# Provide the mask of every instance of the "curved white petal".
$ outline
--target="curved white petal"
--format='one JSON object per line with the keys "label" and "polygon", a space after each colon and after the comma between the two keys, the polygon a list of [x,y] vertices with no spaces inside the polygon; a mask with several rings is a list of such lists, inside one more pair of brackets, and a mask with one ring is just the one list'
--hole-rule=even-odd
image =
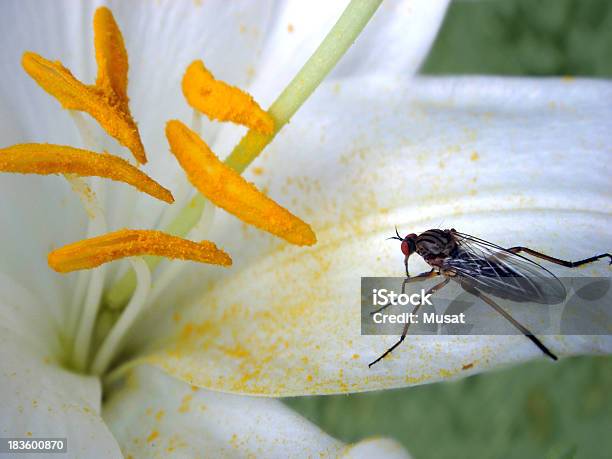
{"label": "curved white petal", "polygon": [[84,21],[86,5],[80,3],[76,5],[69,0],[53,2],[25,1],[4,1],[0,7],[0,39],[4,45],[0,58],[0,70],[4,76],[3,83],[0,87],[0,104],[18,129],[2,139],[2,147],[19,142],[45,142],[65,144],[75,144],[78,140],[77,133],[68,115],[59,116],[61,109],[58,103],[46,93],[26,74],[21,65],[21,58],[24,51],[31,50],[42,54],[51,59],[60,60],[69,66],[73,66],[76,75],[89,81],[96,75],[93,69],[93,55],[89,54],[91,46],[84,37],[91,37],[91,20]]}
{"label": "curved white petal", "polygon": [[357,444],[346,447],[345,450],[340,453],[339,457],[347,459],[358,459],[362,458],[367,459],[374,457],[381,457],[399,459],[409,459],[410,457],[400,444],[399,444],[393,440],[380,438],[373,438],[375,439],[365,440]]}
{"label": "curved white petal", "polygon": [[345,56],[331,75],[332,78],[351,77],[377,74],[382,75],[399,75],[408,77],[417,72],[422,62],[426,57],[442,22],[449,2],[445,0],[392,0],[383,2],[381,6],[353,47]]}
{"label": "curved white petal", "polygon": [[[332,72],[330,78],[371,74],[400,75],[409,76],[415,72],[426,55],[442,21],[448,2],[444,0],[392,0],[383,2],[354,44]],[[252,86],[253,92],[266,104],[271,104],[317,48],[350,2],[318,0],[307,2],[285,2],[282,9],[275,15],[267,42],[266,52],[257,70],[257,77]]]}
{"label": "curved white petal", "polygon": [[99,379],[75,374],[60,368],[62,355],[56,329],[52,336],[53,321],[45,322],[45,305],[34,298],[27,292],[16,287],[8,287],[0,277],[2,297],[0,304],[0,384],[3,393],[0,399],[0,437],[15,437],[36,439],[54,437],[67,438],[67,457],[116,458],[121,457],[118,445],[100,417],[101,389]]}
{"label": "curved white petal", "polygon": [[346,447],[294,412],[279,401],[266,399],[217,393],[199,389],[169,376],[154,368],[146,365],[138,368],[130,376],[123,387],[115,391],[104,408],[104,417],[120,444],[125,456],[157,458],[198,457],[259,457],[278,458],[301,457],[370,457],[364,453],[369,452],[379,457],[401,457],[402,450],[389,440],[377,439]]}
{"label": "curved white petal", "polygon": [[[423,79],[407,84],[383,79],[346,80],[339,89],[327,84],[255,165],[264,169],[263,175],[253,177],[271,196],[314,225],[319,241],[312,249],[290,247],[257,230],[245,227],[221,213],[212,237],[234,256],[234,268],[207,280],[209,289],[184,316],[176,316],[177,341],[149,359],[176,376],[207,388],[237,392],[277,395],[344,392],[418,384],[464,373],[462,366],[472,364],[474,371],[541,356],[540,351],[522,336],[458,337],[411,336],[391,357],[370,370],[367,365],[395,341],[395,337],[365,337],[360,335],[360,276],[403,275],[402,255],[397,244],[386,240],[396,224],[402,232],[417,232],[440,225],[459,229],[503,245],[526,245],[571,260],[608,250],[612,245],[611,215],[610,141],[612,86],[609,82],[479,78]],[[559,355],[611,351],[610,337],[589,337],[542,337],[543,341]],[[610,269],[603,260],[578,271],[582,274],[609,275]],[[179,305],[175,290],[164,299],[166,306]],[[167,329],[172,319],[156,318],[157,330]],[[156,325],[148,321],[141,324],[151,336]],[[414,259],[413,273],[426,269]],[[190,284],[202,286],[201,272]]]}
{"label": "curved white petal", "polygon": [[62,177],[52,176],[48,177],[0,174],[0,218],[2,233],[0,240],[0,274],[11,278],[45,301],[47,309],[51,308],[57,320],[61,320],[61,315],[65,312],[62,307],[70,302],[73,276],[67,278],[52,271],[47,264],[47,255],[50,250],[78,238],[83,234],[87,218],[78,199]]}

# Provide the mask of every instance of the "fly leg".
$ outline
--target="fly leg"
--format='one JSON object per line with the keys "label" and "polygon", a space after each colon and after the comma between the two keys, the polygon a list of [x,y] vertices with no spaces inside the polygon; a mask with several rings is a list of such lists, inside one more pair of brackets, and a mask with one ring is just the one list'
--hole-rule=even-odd
{"label": "fly leg", "polygon": [[[377,363],[388,355],[400,345],[406,337],[410,323],[411,322],[407,321],[403,329],[402,334],[399,340],[393,346],[388,349],[379,357],[368,365],[370,367]],[[432,294],[441,289],[450,282],[450,278],[445,278],[443,281],[435,285],[428,290],[425,295]],[[416,304],[411,314],[416,314],[420,308],[421,304]],[[430,272],[421,274],[424,278],[427,274],[429,277],[433,277]]]}
{"label": "fly leg", "polygon": [[550,256],[522,246],[518,246],[507,249],[511,252],[517,254],[521,252],[524,252],[533,256],[568,268],[572,268],[576,267],[593,262],[602,258],[609,257],[610,259],[610,264],[612,264],[612,255],[608,253],[603,253],[592,257],[577,261],[567,261],[556,258]]}
{"label": "fly leg", "polygon": [[480,298],[484,301],[507,320],[525,336],[535,344],[542,352],[553,360],[558,360],[557,356],[550,351],[531,331],[517,321],[508,313],[491,299],[472,286],[462,283],[462,287],[468,292]]}
{"label": "fly leg", "polygon": [[[412,277],[408,277],[403,281],[402,288],[402,294],[406,293],[405,292],[405,287],[407,283],[416,282],[428,279],[434,277],[438,275],[438,273],[432,269],[431,271],[420,274]],[[385,309],[392,305],[389,303],[370,313],[371,316]]]}

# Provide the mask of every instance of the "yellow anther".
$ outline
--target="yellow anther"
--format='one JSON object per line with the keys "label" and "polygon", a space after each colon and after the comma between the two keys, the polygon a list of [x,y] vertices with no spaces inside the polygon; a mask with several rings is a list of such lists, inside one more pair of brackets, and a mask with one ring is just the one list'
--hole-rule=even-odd
{"label": "yellow anther", "polygon": [[48,265],[57,272],[65,273],[77,270],[90,269],[105,263],[126,257],[146,255],[153,255],[176,259],[188,260],[225,266],[230,266],[232,261],[229,255],[216,247],[214,243],[208,241],[194,242],[154,230],[132,230],[125,229],[76,242],[50,252],[48,256]]}
{"label": "yellow anther", "polygon": [[274,130],[274,122],[271,116],[259,106],[249,94],[236,87],[215,79],[213,75],[207,70],[201,60],[196,60],[189,65],[182,80],[182,90],[189,104],[195,109],[205,114],[211,119],[234,122],[248,127],[264,134],[272,134]]}
{"label": "yellow anther", "polygon": [[19,144],[0,150],[0,171],[17,173],[46,175],[51,174],[75,174],[81,176],[96,176],[126,183],[154,197],[169,203],[175,202],[171,192],[141,171],[121,158],[105,153],[101,154],[67,146],[31,143],[33,144]]}
{"label": "yellow anther", "polygon": [[243,221],[280,237],[295,245],[313,245],[316,241],[316,237],[310,226],[263,194],[233,170],[220,161],[201,138],[179,121],[173,120],[167,123],[166,134],[172,151],[185,171],[191,183],[213,203],[233,214]]}
{"label": "yellow anther", "polygon": [[118,97],[120,102],[124,104],[129,113],[128,105],[127,87],[128,81],[128,58],[122,35],[115,21],[111,11],[106,7],[101,7],[96,10],[94,17],[94,44],[98,69],[96,84],[97,88],[108,88]]}
{"label": "yellow anther", "polygon": [[143,164],[148,162],[137,126],[130,113],[127,94],[127,83],[128,59],[122,37],[110,11],[103,6],[96,11],[94,19],[94,42],[98,67],[97,81],[95,85],[85,85],[75,78],[70,71],[59,62],[52,62],[32,52],[23,53],[22,64],[27,73],[46,91],[58,100],[65,109],[85,111],[95,118],[106,132],[131,151],[136,160]]}

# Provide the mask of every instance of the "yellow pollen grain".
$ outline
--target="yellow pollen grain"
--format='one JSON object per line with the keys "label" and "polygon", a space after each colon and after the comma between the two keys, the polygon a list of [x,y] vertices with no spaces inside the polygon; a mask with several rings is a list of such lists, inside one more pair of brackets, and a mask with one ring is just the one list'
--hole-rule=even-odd
{"label": "yellow pollen grain", "polygon": [[209,241],[193,242],[155,230],[131,230],[125,229],[70,244],[50,252],[48,256],[48,263],[51,268],[58,272],[64,273],[84,269],[90,269],[111,261],[132,256],[149,255],[162,256],[167,258],[188,260],[224,266],[230,266],[232,261],[229,255],[217,248],[215,244]]}
{"label": "yellow pollen grain", "polygon": [[193,397],[194,396],[189,394],[184,396],[178,409],[178,412],[183,413],[189,412],[190,410],[190,403]]}
{"label": "yellow pollen grain", "polygon": [[46,175],[53,174],[75,174],[81,176],[94,176],[106,178],[128,184],[152,196],[168,203],[173,203],[174,199],[171,192],[144,173],[121,158],[107,153],[97,153],[90,151],[61,145],[32,143],[30,144],[19,144],[0,150],[0,171],[5,172]]}
{"label": "yellow pollen grain", "polygon": [[109,9],[103,7],[97,9],[94,18],[94,43],[98,68],[96,85],[85,85],[74,77],[70,71],[59,62],[52,62],[33,52],[25,52],[22,59],[22,65],[27,73],[47,92],[58,100],[65,109],[87,112],[96,119],[105,131],[130,150],[137,161],[143,164],[148,162],[137,126],[129,110],[129,100],[127,96],[128,68],[128,58],[121,33]]}
{"label": "yellow pollen grain", "polygon": [[252,184],[246,181],[235,171],[220,161],[201,138],[179,121],[174,120],[167,123],[166,134],[172,152],[177,158],[192,184],[213,203],[231,213],[246,223],[251,224],[297,245],[313,245],[316,241],[316,237],[310,226],[263,194]]}
{"label": "yellow pollen grain", "polygon": [[205,114],[211,119],[222,121],[228,121],[240,124],[266,135],[272,134],[274,130],[274,122],[271,116],[259,106],[249,94],[236,87],[215,79],[213,75],[207,70],[201,60],[196,60],[188,66],[182,81],[182,89],[187,102],[195,109]]}
{"label": "yellow pollen grain", "polygon": [[155,440],[155,439],[159,437],[159,432],[155,430],[153,430],[147,438],[146,442],[151,442]]}

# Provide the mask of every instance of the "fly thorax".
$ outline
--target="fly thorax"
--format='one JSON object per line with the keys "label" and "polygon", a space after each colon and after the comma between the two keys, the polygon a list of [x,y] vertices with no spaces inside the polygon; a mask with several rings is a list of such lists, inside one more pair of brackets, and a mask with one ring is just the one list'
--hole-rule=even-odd
{"label": "fly thorax", "polygon": [[430,230],[421,234],[416,241],[416,252],[425,259],[440,258],[445,258],[451,255],[452,252],[455,248],[455,244],[449,234],[440,230]]}

